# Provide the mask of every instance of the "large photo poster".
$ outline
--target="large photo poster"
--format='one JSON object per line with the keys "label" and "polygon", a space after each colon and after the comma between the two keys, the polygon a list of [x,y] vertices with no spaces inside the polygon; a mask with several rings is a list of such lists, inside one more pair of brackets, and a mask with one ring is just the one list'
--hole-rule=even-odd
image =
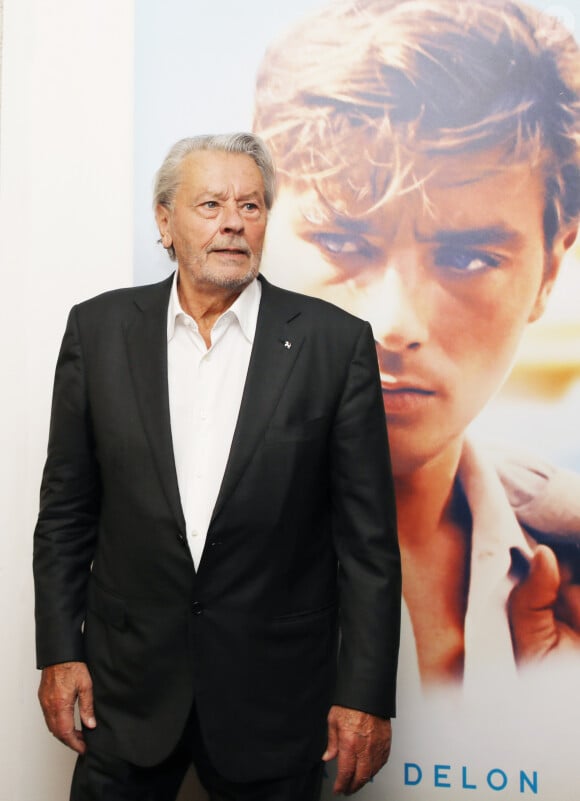
{"label": "large photo poster", "polygon": [[[210,8],[184,0],[136,4],[135,283],[162,279],[173,268],[157,239],[150,199],[154,171],[173,142],[187,135],[252,129],[272,148],[279,174],[278,194],[269,222],[262,270],[275,284],[324,298],[371,322],[376,342],[396,485],[404,596],[397,718],[390,762],[358,796],[365,801],[515,798],[569,801],[578,797],[580,766],[577,756],[580,704],[576,690],[580,664],[580,250],[576,238],[580,209],[580,5],[474,0],[300,0],[281,6],[256,0],[241,4],[228,0]],[[330,776],[323,797],[332,796]]]}

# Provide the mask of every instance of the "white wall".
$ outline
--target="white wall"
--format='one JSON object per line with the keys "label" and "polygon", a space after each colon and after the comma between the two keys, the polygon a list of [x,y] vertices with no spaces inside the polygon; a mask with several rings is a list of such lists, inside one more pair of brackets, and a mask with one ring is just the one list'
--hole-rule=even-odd
{"label": "white wall", "polygon": [[108,288],[132,283],[133,0],[3,0],[4,15],[0,155],[0,341],[1,345],[0,442],[0,801],[63,801],[67,796],[73,757],[46,732],[36,700],[38,674],[34,667],[32,582],[30,572],[31,538],[36,514],[39,482],[46,443],[52,375],[68,308],[77,301]]}

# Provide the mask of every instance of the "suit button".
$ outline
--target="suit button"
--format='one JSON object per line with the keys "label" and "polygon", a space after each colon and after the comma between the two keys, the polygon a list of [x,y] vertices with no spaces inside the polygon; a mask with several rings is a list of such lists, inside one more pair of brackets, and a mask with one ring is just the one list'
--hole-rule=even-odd
{"label": "suit button", "polygon": [[202,604],[198,601],[194,601],[192,604],[192,611],[194,615],[201,615],[203,612],[203,608]]}

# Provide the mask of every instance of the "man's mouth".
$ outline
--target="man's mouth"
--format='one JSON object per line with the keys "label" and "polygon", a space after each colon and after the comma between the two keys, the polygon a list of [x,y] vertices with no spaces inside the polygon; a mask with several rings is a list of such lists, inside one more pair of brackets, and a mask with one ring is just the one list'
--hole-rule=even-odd
{"label": "man's mouth", "polygon": [[405,394],[409,393],[414,394],[425,396],[431,396],[435,395],[435,392],[411,386],[402,386],[394,388],[390,386],[382,385],[383,394],[384,393],[391,395]]}
{"label": "man's mouth", "polygon": [[249,251],[245,249],[239,248],[214,248],[209,252],[214,252],[227,254],[232,255],[242,255],[246,256],[249,255]]}
{"label": "man's mouth", "polygon": [[209,253],[214,252],[225,255],[234,256],[242,256],[249,257],[251,254],[250,250],[245,242],[241,238],[237,242],[233,238],[230,242],[219,244],[216,242],[211,246],[209,248]]}
{"label": "man's mouth", "polygon": [[422,395],[435,395],[435,391],[426,386],[423,382],[417,379],[409,377],[401,377],[382,372],[380,373],[382,391],[395,394],[408,392],[415,393]]}
{"label": "man's mouth", "polygon": [[381,385],[386,414],[407,414],[420,409],[434,397],[437,393],[413,378],[399,377],[381,373]]}

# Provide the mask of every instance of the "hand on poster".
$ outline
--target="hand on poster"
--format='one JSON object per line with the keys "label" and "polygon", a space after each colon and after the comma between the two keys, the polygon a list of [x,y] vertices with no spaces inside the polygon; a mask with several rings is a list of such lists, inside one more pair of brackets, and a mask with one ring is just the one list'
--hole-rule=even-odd
{"label": "hand on poster", "polygon": [[559,564],[554,553],[548,546],[539,545],[530,563],[528,574],[512,592],[509,601],[510,622],[516,659],[521,664],[541,660],[552,655],[562,655],[580,648],[580,585],[572,583],[570,570],[563,564]]}
{"label": "hand on poster", "polygon": [[375,775],[386,762],[390,754],[392,732],[390,720],[356,710],[334,705],[328,714],[328,746],[321,759],[326,762],[337,758],[337,774],[333,789],[334,793],[349,795],[360,789]]}

